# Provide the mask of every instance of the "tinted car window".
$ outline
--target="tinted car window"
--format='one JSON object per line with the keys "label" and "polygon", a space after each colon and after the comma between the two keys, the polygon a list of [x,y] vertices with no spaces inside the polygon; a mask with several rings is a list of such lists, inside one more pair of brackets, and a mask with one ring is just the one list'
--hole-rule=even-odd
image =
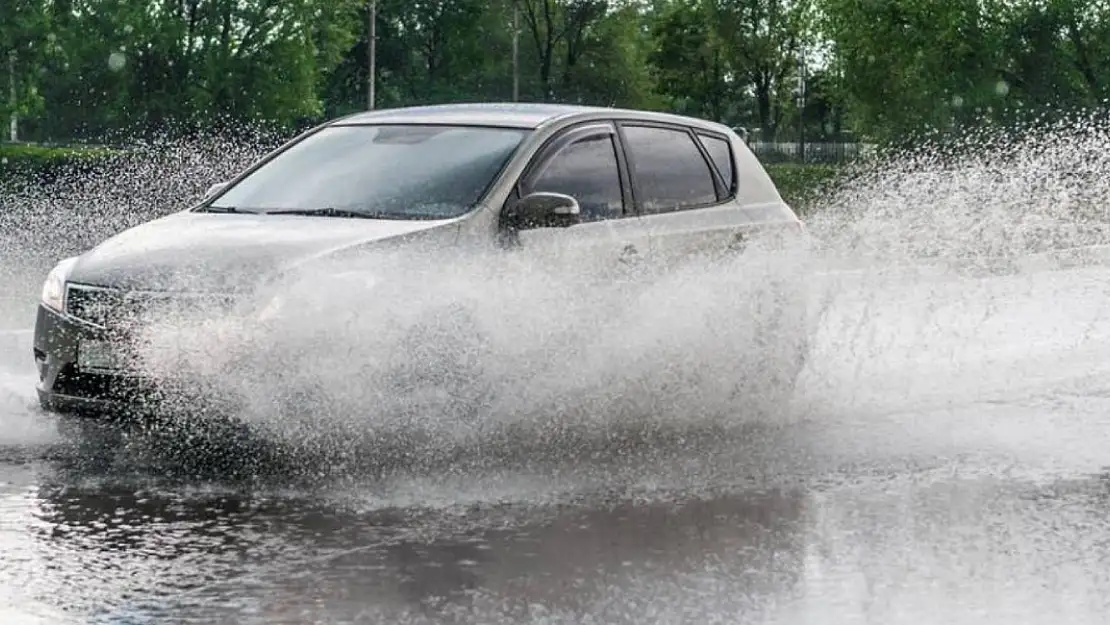
{"label": "tinted car window", "polygon": [[565,193],[574,197],[580,202],[582,221],[594,221],[621,217],[623,213],[623,198],[615,145],[610,135],[584,139],[570,145],[562,150],[546,164],[532,186],[532,191]]}
{"label": "tinted car window", "polygon": [[711,171],[707,162],[690,135],[683,131],[656,127],[636,126],[624,126],[624,135],[635,174],[637,196],[645,213],[659,213],[692,206],[714,203],[718,199]]}
{"label": "tinted car window", "polygon": [[721,138],[709,135],[699,135],[704,146],[712,159],[724,182],[727,190],[733,189],[734,173],[734,169],[731,148],[728,141]]}
{"label": "tinted car window", "polygon": [[399,219],[422,219],[455,217],[469,211],[478,201],[527,133],[516,129],[438,126],[394,125],[330,126],[293,145],[218,197],[212,205],[249,211],[337,209]]}

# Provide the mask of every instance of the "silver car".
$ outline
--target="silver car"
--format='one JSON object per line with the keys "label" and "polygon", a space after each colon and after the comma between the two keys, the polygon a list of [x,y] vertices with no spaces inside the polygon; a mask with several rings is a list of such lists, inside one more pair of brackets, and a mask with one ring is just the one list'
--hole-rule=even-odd
{"label": "silver car", "polygon": [[645,111],[548,104],[457,104],[364,112],[329,121],[294,138],[228,182],[214,186],[198,205],[124,231],[82,254],[62,261],[47,275],[37,316],[33,353],[38,370],[37,390],[42,406],[49,411],[109,414],[124,410],[155,391],[130,365],[127,336],[141,315],[181,301],[223,302],[256,287],[260,280],[309,259],[391,246],[481,247],[508,251],[543,247],[557,254],[587,246],[596,262],[618,266],[709,251],[738,254],[753,234],[803,235],[801,223],[747,145],[727,126],[694,118]]}

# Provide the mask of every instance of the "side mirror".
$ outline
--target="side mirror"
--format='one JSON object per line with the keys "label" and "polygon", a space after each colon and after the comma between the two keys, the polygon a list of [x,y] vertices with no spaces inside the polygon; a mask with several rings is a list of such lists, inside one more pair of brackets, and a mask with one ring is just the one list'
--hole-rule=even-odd
{"label": "side mirror", "polygon": [[228,182],[219,182],[210,186],[203,196],[203,200],[207,200],[219,192],[227,186]]}
{"label": "side mirror", "polygon": [[567,227],[580,223],[581,219],[581,210],[577,200],[573,197],[565,194],[549,192],[538,192],[527,195],[519,200],[506,211],[505,220],[512,227],[516,229],[523,229],[557,227]]}

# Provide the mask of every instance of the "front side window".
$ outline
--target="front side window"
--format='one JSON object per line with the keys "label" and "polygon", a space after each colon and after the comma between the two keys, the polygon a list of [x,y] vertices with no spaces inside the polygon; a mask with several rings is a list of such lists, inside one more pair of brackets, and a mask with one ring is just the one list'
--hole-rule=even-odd
{"label": "front side window", "polygon": [[520,129],[434,125],[353,125],[328,127],[300,141],[227,190],[215,200],[210,208],[254,212],[336,211],[348,214],[393,219],[432,219],[457,217],[471,210],[481,198],[528,132]]}
{"label": "front side window", "polygon": [[659,127],[627,125],[623,130],[626,144],[635,177],[635,189],[644,214],[667,212],[693,206],[712,204],[718,200],[715,183],[709,165],[691,136],[685,131]]}
{"label": "front side window", "polygon": [[582,221],[596,221],[621,217],[623,213],[623,202],[621,182],[614,142],[611,135],[602,135],[579,140],[563,149],[547,162],[532,185],[531,192],[556,192],[572,196],[579,202]]}

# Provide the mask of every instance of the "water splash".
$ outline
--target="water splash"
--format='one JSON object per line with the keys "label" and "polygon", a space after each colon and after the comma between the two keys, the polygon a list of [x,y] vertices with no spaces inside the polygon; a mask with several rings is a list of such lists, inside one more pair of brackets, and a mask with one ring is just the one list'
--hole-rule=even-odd
{"label": "water splash", "polygon": [[164,134],[126,142],[125,148],[113,148],[106,156],[69,161],[29,170],[13,166],[0,175],[0,286],[0,327],[23,327],[33,321],[34,307],[42,280],[55,261],[85,251],[110,236],[128,228],[184,208],[197,201],[212,183],[229,178],[277,144],[275,138],[264,131],[246,128],[231,136],[212,132],[200,133],[185,139]]}
{"label": "water splash", "polygon": [[1002,129],[979,129],[946,141],[927,142],[916,148],[888,154],[885,158],[853,169],[846,183],[814,208],[810,226],[826,243],[830,252],[875,270],[889,264],[935,260],[973,262],[1007,261],[1053,250],[1105,243],[1110,237],[1110,217],[1106,200],[1110,195],[1110,158],[1106,149],[1110,144],[1110,124],[1093,113],[1039,126],[1033,125]]}
{"label": "water splash", "polygon": [[[1011,364],[1070,349],[1104,330],[1102,305],[1088,296],[1078,326],[1059,332],[1046,327],[1042,297],[1068,298],[1087,286],[1034,284],[1036,271],[1060,264],[1059,250],[1105,244],[1109,126],[1090,116],[1027,133],[981,131],[952,144],[931,144],[858,167],[811,210],[807,225],[822,247],[776,255],[756,251],[732,262],[669,267],[634,290],[622,283],[582,285],[580,267],[552,267],[522,254],[514,257],[431,255],[415,261],[380,252],[361,259],[369,273],[319,265],[285,287],[292,303],[265,325],[251,316],[182,319],[149,330],[144,356],[153,375],[189,374],[206,380],[212,395],[231,397],[240,418],[263,438],[343,467],[377,453],[396,460],[436,467],[595,456],[664,440],[692,449],[730,426],[789,423],[800,415],[786,400],[818,419],[838,405],[843,410],[916,408],[925,400],[970,401],[1023,389]],[[86,248],[103,237],[177,208],[258,156],[271,144],[207,137],[196,141],[150,143],[89,172],[7,189],[1,194],[6,280],[25,281],[29,301],[48,262]],[[813,347],[797,393],[769,393],[778,370],[790,371],[799,337]],[[468,316],[436,316],[459,300],[471,303]],[[768,342],[768,326],[785,318],[785,332]],[[803,290],[807,305],[777,295]],[[1008,373],[984,377],[984,368],[1000,367]],[[384,274],[391,278],[370,286],[364,280]],[[455,397],[436,392],[454,384]],[[452,326],[465,317],[467,334]],[[1071,258],[1078,265],[1101,256]]]}
{"label": "water splash", "polygon": [[247,307],[243,315],[195,321],[183,317],[147,329],[142,339],[145,367],[159,377],[205,379],[212,396],[230,397],[240,418],[265,437],[302,450],[313,446],[325,456],[370,455],[421,466],[566,458],[643,440],[692,437],[774,417],[781,409],[804,359],[808,327],[804,308],[788,298],[806,293],[798,264],[784,260],[790,253],[753,250],[742,257],[714,265],[692,264],[643,275],[640,282],[602,283],[589,278],[595,258],[581,257],[581,266],[551,266],[523,253],[384,253],[306,269],[278,290],[286,302],[280,313],[261,322],[265,305]]}
{"label": "water splash", "polygon": [[822,284],[820,297],[829,311],[816,346],[819,375],[810,378],[811,393],[824,411],[846,400],[845,410],[861,412],[908,410],[986,400],[1014,399],[1045,389],[1046,379],[1075,374],[1066,362],[1079,359],[1080,350],[1103,349],[1109,309],[1099,291],[1110,256],[1110,214],[1105,210],[1110,197],[1109,124],[1097,113],[1037,126],[974,130],[956,138],[890,154],[883,160],[854,167],[841,185],[814,209],[809,227],[824,244],[819,263],[835,271]]}

